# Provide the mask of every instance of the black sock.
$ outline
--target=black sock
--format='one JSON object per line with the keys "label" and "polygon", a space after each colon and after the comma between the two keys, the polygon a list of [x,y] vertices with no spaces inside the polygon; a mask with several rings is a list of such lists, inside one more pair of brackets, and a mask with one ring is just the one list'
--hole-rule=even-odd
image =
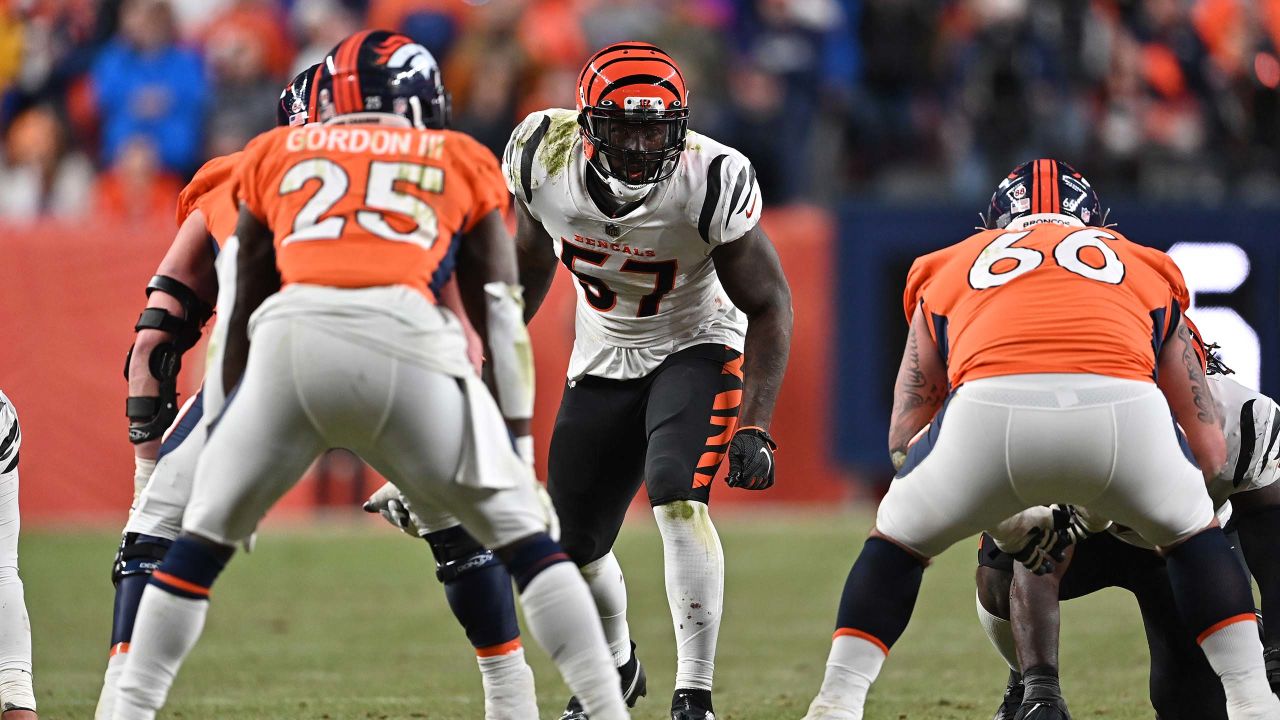
{"label": "black sock", "polygon": [[888,540],[872,536],[867,540],[846,581],[837,616],[837,630],[853,629],[876,638],[886,649],[893,645],[905,629],[911,617],[921,584],[924,566],[917,558]]}
{"label": "black sock", "polygon": [[1214,527],[1193,536],[1175,547],[1166,555],[1166,566],[1178,609],[1188,630],[1197,636],[1224,620],[1254,613],[1252,592],[1246,574],[1234,557],[1226,537],[1220,528]]}
{"label": "black sock", "polygon": [[1029,669],[1023,674],[1024,694],[1024,703],[1031,701],[1042,701],[1061,700],[1062,696],[1057,668],[1049,665],[1039,665]]}

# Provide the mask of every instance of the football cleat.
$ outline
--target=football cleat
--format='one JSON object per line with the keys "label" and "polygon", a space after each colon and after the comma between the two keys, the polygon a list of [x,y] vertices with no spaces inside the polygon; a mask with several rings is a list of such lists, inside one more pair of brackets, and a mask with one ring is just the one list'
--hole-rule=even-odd
{"label": "football cleat", "polygon": [[1266,647],[1264,650],[1264,658],[1266,674],[1273,693],[1280,694],[1280,647]]}
{"label": "football cleat", "polygon": [[705,691],[681,689],[677,689],[673,696],[671,710],[671,720],[715,720],[716,716],[711,708],[710,691]]}
{"label": "football cleat", "polygon": [[1024,686],[1021,674],[1011,671],[1002,701],[992,720],[1014,720],[1022,703],[1024,695]]}
{"label": "football cleat", "polygon": [[[618,668],[624,701],[629,708],[634,707],[640,698],[647,694],[647,677],[644,669],[635,654],[636,644],[631,642],[631,656],[627,663]],[[589,720],[589,717],[575,695],[569,701],[559,720]]]}
{"label": "football cleat", "polygon": [[1015,720],[1071,720],[1065,701],[1060,698],[1055,699],[1029,700],[1024,702],[1015,716]]}

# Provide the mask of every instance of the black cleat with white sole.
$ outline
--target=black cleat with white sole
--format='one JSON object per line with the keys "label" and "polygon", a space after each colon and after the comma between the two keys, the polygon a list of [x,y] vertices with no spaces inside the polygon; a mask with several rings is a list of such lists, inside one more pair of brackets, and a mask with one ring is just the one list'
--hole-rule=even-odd
{"label": "black cleat with white sole", "polygon": [[684,689],[677,689],[673,694],[671,710],[671,720],[715,720],[710,690]]}
{"label": "black cleat with white sole", "polygon": [[[639,699],[647,694],[647,677],[643,667],[636,656],[635,652],[636,644],[631,642],[631,657],[624,665],[618,668],[624,701],[629,708],[634,707]],[[559,720],[589,720],[589,717],[575,695],[569,701]]]}
{"label": "black cleat with white sole", "polygon": [[1015,716],[1015,720],[1071,720],[1065,701],[1060,698],[1056,699],[1025,700]]}
{"label": "black cleat with white sole", "polygon": [[1009,678],[1002,701],[992,720],[1014,720],[1023,701],[1024,695],[1024,686],[1021,674],[1010,670]]}

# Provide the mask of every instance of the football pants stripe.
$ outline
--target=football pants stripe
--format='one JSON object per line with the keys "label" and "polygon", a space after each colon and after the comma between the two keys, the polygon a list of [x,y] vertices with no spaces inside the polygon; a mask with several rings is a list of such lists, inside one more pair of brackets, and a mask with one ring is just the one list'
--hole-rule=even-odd
{"label": "football pants stripe", "polygon": [[1257,615],[1253,612],[1249,612],[1229,617],[1213,625],[1198,635],[1196,639],[1197,644],[1202,644],[1207,638],[1226,627],[1241,622],[1257,622]]}
{"label": "football pants stripe", "polygon": [[833,639],[845,636],[856,637],[868,641],[880,649],[886,656],[890,653],[887,645],[879,639],[869,633],[852,628],[838,628],[833,635]]}
{"label": "football pants stripe", "polygon": [[209,588],[183,579],[157,569],[152,575],[151,579],[153,583],[160,585],[170,590],[179,591],[174,594],[207,598],[211,592]]}

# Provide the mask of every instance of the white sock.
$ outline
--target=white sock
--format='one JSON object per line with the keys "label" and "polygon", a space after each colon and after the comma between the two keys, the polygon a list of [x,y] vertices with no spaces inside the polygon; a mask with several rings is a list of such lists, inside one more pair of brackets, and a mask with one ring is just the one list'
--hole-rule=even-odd
{"label": "white sock", "polygon": [[724,562],[721,544],[705,503],[694,501],[678,501],[653,508],[663,542],[666,590],[677,642],[677,668],[675,688],[712,690],[715,652],[723,609]]}
{"label": "white sock", "polygon": [[626,615],[627,607],[627,597],[624,577],[615,555],[611,551],[604,556],[579,568],[588,585],[600,616],[606,640],[617,666],[621,667],[630,659],[631,653],[629,628]]}
{"label": "white sock", "polygon": [[485,720],[521,720],[538,717],[538,712],[533,672],[526,661],[523,647],[519,647],[511,652],[500,655],[477,658],[482,677],[485,700]]}
{"label": "white sock", "polygon": [[118,692],[119,681],[124,669],[128,655],[126,650],[125,652],[113,652],[109,657],[99,700],[95,711],[94,720],[111,720],[114,710],[115,702]]}
{"label": "white sock", "polygon": [[0,566],[0,708],[10,706],[35,710],[36,703],[32,686],[32,650],[30,625],[25,603],[23,585],[16,566]]}
{"label": "white sock", "polygon": [[811,704],[805,720],[862,720],[866,697],[870,687],[878,675],[886,657],[884,650],[878,645],[858,636],[841,635],[834,638],[827,662],[824,680],[818,695]]}
{"label": "white sock", "polygon": [[1016,654],[1016,647],[1009,620],[1000,618],[987,611],[979,598],[976,603],[977,614],[980,622],[990,642],[1005,661],[1013,672],[1020,672],[1020,664]]}
{"label": "white sock", "polygon": [[209,605],[209,601],[178,597],[150,584],[142,595],[124,671],[120,678],[113,720],[152,720],[157,710],[163,706],[178,670],[186,656],[195,645],[202,631]]}
{"label": "white sock", "polygon": [[1246,618],[1228,625],[1199,640],[1200,647],[1222,682],[1227,701],[1228,717],[1232,720],[1263,720],[1280,718],[1280,700],[1271,691],[1265,672],[1262,653],[1262,646],[1254,616],[1250,613]]}
{"label": "white sock", "polygon": [[629,717],[619,686],[617,671],[607,647],[590,593],[578,569],[571,563],[561,562],[544,569],[531,580],[520,595],[530,632],[542,647],[548,651],[567,685],[593,720],[625,720]]}

